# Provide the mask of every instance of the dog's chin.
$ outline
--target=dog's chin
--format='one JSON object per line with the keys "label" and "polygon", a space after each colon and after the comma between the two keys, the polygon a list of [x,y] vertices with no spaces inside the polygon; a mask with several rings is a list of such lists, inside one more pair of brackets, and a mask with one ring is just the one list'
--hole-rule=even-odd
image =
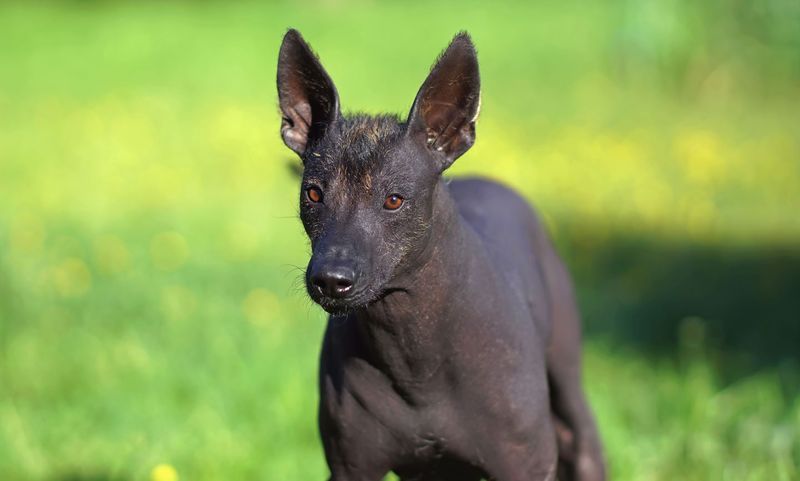
{"label": "dog's chin", "polygon": [[336,316],[343,316],[365,307],[375,300],[373,297],[363,294],[359,294],[343,299],[336,299],[328,297],[318,293],[311,293],[312,300],[330,314]]}

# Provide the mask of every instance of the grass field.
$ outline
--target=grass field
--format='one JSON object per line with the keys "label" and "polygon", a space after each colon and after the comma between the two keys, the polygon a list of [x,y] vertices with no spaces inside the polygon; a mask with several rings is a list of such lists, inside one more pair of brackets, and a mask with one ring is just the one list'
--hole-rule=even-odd
{"label": "grass field", "polygon": [[87,2],[0,4],[0,480],[9,481],[326,479],[327,473],[315,428],[316,362],[325,316],[307,300],[299,280],[309,252],[296,212],[297,186],[291,152],[280,143],[274,81],[277,48],[286,26],[300,28],[336,81],[345,109],[406,112],[434,57],[458,29],[468,28],[479,48],[483,78],[483,105],[476,147],[455,164],[452,174],[480,174],[506,181],[538,204],[576,278],[587,327],[585,381],[604,439],[614,480],[796,480],[800,474],[800,300],[800,6],[775,0],[748,7],[736,2],[662,1],[647,2],[471,3],[413,2],[386,4],[370,2],[231,3]]}

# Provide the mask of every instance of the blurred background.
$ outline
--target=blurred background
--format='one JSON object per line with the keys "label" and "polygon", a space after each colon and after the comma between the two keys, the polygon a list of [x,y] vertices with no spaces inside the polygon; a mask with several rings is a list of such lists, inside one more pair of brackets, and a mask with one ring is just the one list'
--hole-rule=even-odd
{"label": "blurred background", "polygon": [[800,5],[797,0],[639,0],[512,2],[327,2],[5,2],[0,5],[0,478],[7,481],[327,479],[315,425],[317,357],[326,316],[306,299],[300,275],[310,253],[297,215],[298,161],[281,142],[274,79],[278,46],[287,27],[300,28],[337,84],[345,110],[405,113],[435,57],[459,29],[468,29],[478,46],[483,78],[483,106],[476,145],[449,173],[486,175],[513,185],[540,208],[575,278],[585,321],[585,381],[606,445],[613,480],[797,480],[800,461]]}

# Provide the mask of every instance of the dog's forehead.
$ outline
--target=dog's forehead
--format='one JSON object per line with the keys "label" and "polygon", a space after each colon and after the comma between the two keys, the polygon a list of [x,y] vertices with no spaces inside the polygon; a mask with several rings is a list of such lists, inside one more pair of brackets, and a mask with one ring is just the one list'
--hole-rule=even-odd
{"label": "dog's forehead", "polygon": [[324,176],[326,180],[342,182],[352,186],[359,185],[370,188],[375,177],[388,169],[393,170],[391,164],[403,135],[403,126],[396,116],[377,116],[357,115],[344,118],[337,123],[319,145],[311,152],[312,162],[317,164],[315,170],[318,175]]}

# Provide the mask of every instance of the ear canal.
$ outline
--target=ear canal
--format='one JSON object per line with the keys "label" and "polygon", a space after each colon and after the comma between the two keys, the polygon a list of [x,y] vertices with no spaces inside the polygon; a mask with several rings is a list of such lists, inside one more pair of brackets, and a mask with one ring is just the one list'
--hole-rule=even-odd
{"label": "ear canal", "polygon": [[277,73],[277,82],[279,101],[282,117],[281,134],[285,144],[291,149],[302,156],[310,143],[323,136],[327,128],[340,116],[338,94],[332,81],[313,52],[297,30],[291,29],[285,34],[280,48]]}
{"label": "ear canal", "polygon": [[440,169],[444,170],[473,145],[475,140],[475,125],[480,109],[480,79],[477,55],[469,34],[462,32],[456,35],[448,47],[440,56],[419,91],[410,112],[408,122],[408,133],[427,146],[440,160]]}

